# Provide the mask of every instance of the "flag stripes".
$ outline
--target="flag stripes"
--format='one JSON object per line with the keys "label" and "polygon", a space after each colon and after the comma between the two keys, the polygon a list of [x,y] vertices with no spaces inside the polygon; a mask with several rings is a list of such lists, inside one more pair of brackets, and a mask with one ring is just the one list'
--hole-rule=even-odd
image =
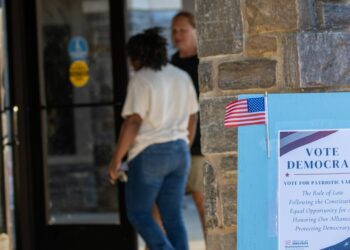
{"label": "flag stripes", "polygon": [[256,98],[250,98],[238,100],[231,102],[225,106],[226,111],[224,121],[224,127],[234,127],[250,125],[263,124],[267,124],[267,117],[265,101],[265,97],[260,97]]}

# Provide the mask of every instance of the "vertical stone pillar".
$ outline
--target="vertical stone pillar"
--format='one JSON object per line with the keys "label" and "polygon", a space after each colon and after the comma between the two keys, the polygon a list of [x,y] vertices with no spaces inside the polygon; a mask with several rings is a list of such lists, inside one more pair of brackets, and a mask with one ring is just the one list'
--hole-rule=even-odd
{"label": "vertical stone pillar", "polygon": [[201,116],[202,150],[207,160],[205,167],[205,180],[207,243],[209,250],[229,250],[236,249],[237,217],[237,129],[223,129],[224,106],[240,94],[261,93],[267,91],[271,93],[346,91],[350,91],[350,34],[348,30],[350,22],[350,2],[341,0],[196,0],[195,10],[196,14],[198,42],[198,51],[200,59],[199,71]]}

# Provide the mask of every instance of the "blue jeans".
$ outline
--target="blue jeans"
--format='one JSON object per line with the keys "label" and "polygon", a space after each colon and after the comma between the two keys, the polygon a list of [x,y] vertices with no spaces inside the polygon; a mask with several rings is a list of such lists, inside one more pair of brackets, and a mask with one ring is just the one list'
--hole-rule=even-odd
{"label": "blue jeans", "polygon": [[[187,236],[183,220],[181,208],[185,191],[185,187],[190,165],[190,156],[189,147],[184,140],[178,140],[169,142],[151,145],[144,150],[129,163],[128,181],[125,188],[127,213],[130,222],[145,241],[150,250],[187,250],[189,249]],[[156,203],[159,209],[166,235],[152,217],[152,207]]]}

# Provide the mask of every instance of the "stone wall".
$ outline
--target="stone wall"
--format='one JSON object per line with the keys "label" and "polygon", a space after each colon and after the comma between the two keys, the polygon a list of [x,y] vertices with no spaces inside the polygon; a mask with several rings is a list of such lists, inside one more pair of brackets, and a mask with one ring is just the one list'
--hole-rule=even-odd
{"label": "stone wall", "polygon": [[238,94],[251,93],[313,92],[344,91],[350,90],[350,35],[349,31],[350,17],[350,0],[196,0],[196,14],[198,38],[198,51],[200,59],[199,74],[201,95],[200,99],[201,113],[202,150],[208,160],[204,167],[205,171],[206,221],[208,233],[207,244],[209,250],[217,250],[236,249],[237,220],[236,216],[237,166],[237,129],[223,129],[224,105],[234,100]]}

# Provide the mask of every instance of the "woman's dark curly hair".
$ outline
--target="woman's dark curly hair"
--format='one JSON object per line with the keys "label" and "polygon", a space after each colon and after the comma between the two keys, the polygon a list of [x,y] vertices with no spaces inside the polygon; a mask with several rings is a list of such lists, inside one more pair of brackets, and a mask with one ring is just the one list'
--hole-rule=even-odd
{"label": "woman's dark curly hair", "polygon": [[161,30],[160,28],[152,28],[146,30],[139,34],[132,36],[129,40],[127,44],[127,51],[129,56],[131,60],[139,60],[142,66],[142,67],[146,67],[150,68],[154,70],[159,70],[167,64],[167,52],[166,47],[167,43],[165,38],[164,38],[159,34]]}

